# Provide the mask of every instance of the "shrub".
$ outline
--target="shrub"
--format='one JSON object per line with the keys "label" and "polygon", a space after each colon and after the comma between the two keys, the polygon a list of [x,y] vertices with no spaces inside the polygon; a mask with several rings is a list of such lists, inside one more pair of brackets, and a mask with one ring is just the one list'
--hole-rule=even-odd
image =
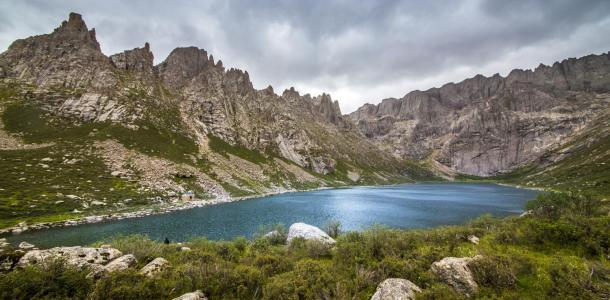
{"label": "shrub", "polygon": [[517,281],[517,273],[514,269],[514,263],[505,257],[495,256],[485,256],[481,258],[473,261],[469,265],[469,266],[473,273],[477,283],[487,287],[495,288],[497,290],[514,287]]}
{"label": "shrub", "polygon": [[334,278],[326,267],[320,262],[307,259],[298,262],[293,271],[285,273],[272,277],[268,283],[263,287],[263,297],[266,299],[329,299],[333,298],[334,292],[333,293]]}
{"label": "shrub", "polygon": [[[272,245],[276,245],[285,244],[287,237],[287,231],[284,225],[280,223],[273,225],[262,226],[262,225],[258,227],[257,231],[254,236],[255,239],[264,239],[268,241]],[[275,232],[275,234],[265,237],[266,233]]]}
{"label": "shrub", "polygon": [[339,235],[341,231],[341,222],[337,220],[329,220],[323,227],[325,232],[330,236],[333,238],[337,238]]}
{"label": "shrub", "polygon": [[91,288],[93,283],[91,279],[87,279],[88,270],[80,270],[67,266],[62,260],[56,260],[42,267],[26,267],[25,269],[14,271],[4,275],[0,275],[0,299],[31,299],[40,298],[53,299],[86,298]]}
{"label": "shrub", "polygon": [[553,262],[549,267],[549,273],[552,283],[550,290],[547,293],[549,298],[558,299],[595,299],[596,297],[591,290],[592,285],[588,266],[582,264],[566,262],[558,258],[553,260]]}
{"label": "shrub", "polygon": [[156,257],[163,256],[165,245],[151,240],[145,235],[130,235],[128,236],[117,236],[112,238],[108,243],[113,247],[118,249],[125,254],[132,254],[140,261],[150,261]]}

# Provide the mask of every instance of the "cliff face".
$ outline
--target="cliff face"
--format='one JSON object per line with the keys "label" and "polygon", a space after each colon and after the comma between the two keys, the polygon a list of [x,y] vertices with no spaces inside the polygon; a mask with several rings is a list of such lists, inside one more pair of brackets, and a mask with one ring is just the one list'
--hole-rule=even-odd
{"label": "cliff face", "polygon": [[579,131],[592,120],[598,117],[604,108],[608,106],[610,86],[610,54],[591,55],[576,59],[572,58],[549,66],[541,65],[534,70],[514,70],[505,78],[497,74],[491,77],[477,76],[458,83],[452,83],[425,91],[410,92],[401,99],[386,99],[377,105],[365,105],[348,116],[357,123],[361,132],[374,141],[381,147],[393,152],[398,157],[421,159],[431,158],[459,172],[482,176],[494,175],[512,170],[538,158],[546,151],[555,146],[568,141],[568,137]]}

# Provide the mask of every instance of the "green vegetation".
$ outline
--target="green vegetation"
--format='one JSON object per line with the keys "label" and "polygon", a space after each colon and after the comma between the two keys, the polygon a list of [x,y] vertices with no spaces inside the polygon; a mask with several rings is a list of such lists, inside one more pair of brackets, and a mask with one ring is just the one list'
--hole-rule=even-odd
{"label": "green vegetation", "polygon": [[219,138],[211,134],[207,136],[209,140],[208,145],[211,150],[228,158],[228,154],[231,154],[249,161],[255,163],[265,163],[269,161],[269,159],[258,151],[249,149],[243,146],[239,145],[232,145]]}
{"label": "green vegetation", "polygon": [[[180,251],[177,244],[164,245],[141,236],[118,237],[102,243],[108,243],[126,253],[132,253],[139,259],[138,268],[157,257],[163,257],[170,261],[172,267],[153,279],[137,274],[137,267],[94,281],[85,278],[86,273],[55,264],[45,268],[27,268],[0,275],[0,299],[39,298],[140,299],[168,299],[200,288],[210,299],[369,299],[380,282],[387,278],[394,277],[409,279],[424,289],[417,299],[463,299],[429,270],[432,263],[448,256],[458,257],[480,255],[484,257],[469,264],[480,289],[474,298],[487,299],[602,299],[610,294],[610,263],[607,258],[610,253],[610,221],[607,204],[589,195],[565,193],[542,194],[526,206],[532,211],[527,217],[499,219],[483,216],[465,225],[421,230],[396,230],[380,227],[373,227],[363,232],[347,232],[339,234],[336,246],[330,249],[321,244],[297,240],[289,246],[282,245],[281,240],[286,237],[284,228],[262,228],[258,237],[251,241],[240,238],[233,241],[209,241],[198,237],[185,243],[192,251]],[[265,239],[262,232],[278,229],[278,238]],[[466,240],[470,234],[482,238],[477,246]]]}

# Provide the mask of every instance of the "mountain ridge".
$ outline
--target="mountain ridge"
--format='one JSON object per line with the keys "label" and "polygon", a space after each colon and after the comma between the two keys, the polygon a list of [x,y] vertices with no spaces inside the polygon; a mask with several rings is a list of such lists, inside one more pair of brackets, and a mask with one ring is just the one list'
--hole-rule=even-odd
{"label": "mountain ridge", "polygon": [[[2,228],[23,222],[45,222],[86,217],[109,213],[116,214],[152,208],[163,211],[190,204],[180,200],[181,193],[194,190],[201,205],[278,192],[347,185],[386,184],[460,178],[465,175],[496,176],[516,171],[547,156],[563,143],[575,142],[588,125],[602,117],[608,102],[608,56],[590,56],[590,67],[579,60],[567,60],[572,71],[566,73],[560,63],[533,71],[513,71],[509,80],[499,76],[486,77],[480,76],[426,91],[415,91],[400,99],[387,99],[376,105],[365,105],[355,112],[343,115],[336,100],[326,93],[316,96],[302,95],[292,87],[277,95],[272,86],[258,90],[254,88],[248,72],[234,68],[227,69],[206,50],[191,46],[175,48],[163,62],[156,64],[149,44],[107,56],[102,53],[93,28],[89,30],[80,14],[73,14],[51,33],[17,40],[0,57],[0,142],[0,167],[10,170],[0,181]],[[581,75],[594,74],[599,69],[599,77],[583,80]],[[537,182],[527,173],[527,182]]]}

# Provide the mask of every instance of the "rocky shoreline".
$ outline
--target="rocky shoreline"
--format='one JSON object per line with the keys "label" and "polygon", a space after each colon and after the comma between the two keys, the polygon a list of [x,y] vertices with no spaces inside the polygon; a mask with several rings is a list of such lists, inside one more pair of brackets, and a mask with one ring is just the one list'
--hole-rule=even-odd
{"label": "rocky shoreline", "polygon": [[153,207],[130,212],[112,213],[101,215],[95,215],[60,221],[52,222],[44,222],[32,224],[27,224],[23,222],[15,226],[0,229],[0,235],[19,234],[28,231],[87,224],[99,223],[108,221],[119,220],[130,218],[137,218],[162,214],[183,210],[225,203],[235,202],[245,200],[258,198],[286,193],[301,192],[329,189],[333,187],[319,187],[317,188],[301,190],[293,189],[280,189],[262,194],[238,197],[219,197],[209,200],[202,200],[168,204],[158,207]]}

